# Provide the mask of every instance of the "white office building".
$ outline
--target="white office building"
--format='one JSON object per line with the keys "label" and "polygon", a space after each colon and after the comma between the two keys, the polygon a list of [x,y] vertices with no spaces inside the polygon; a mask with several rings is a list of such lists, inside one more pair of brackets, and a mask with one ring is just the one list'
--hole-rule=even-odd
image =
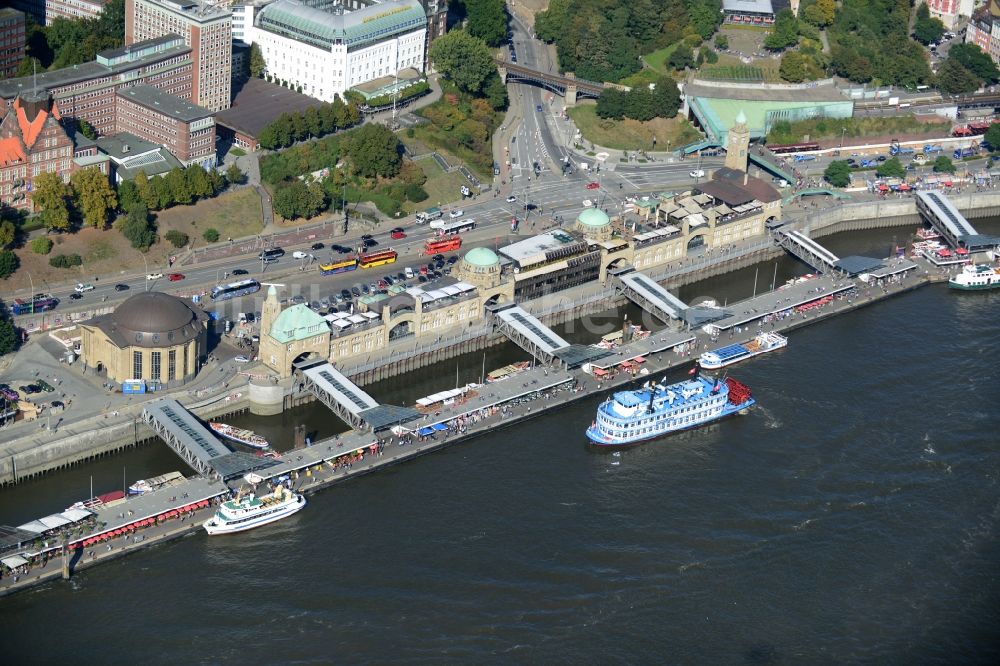
{"label": "white office building", "polygon": [[298,0],[279,0],[257,9],[251,40],[259,45],[267,66],[267,74],[296,88],[301,86],[302,93],[327,102],[353,87],[384,77],[392,77],[407,67],[423,72],[427,24],[426,12],[419,0],[394,0],[371,5],[348,13],[337,5],[324,10],[312,7]]}

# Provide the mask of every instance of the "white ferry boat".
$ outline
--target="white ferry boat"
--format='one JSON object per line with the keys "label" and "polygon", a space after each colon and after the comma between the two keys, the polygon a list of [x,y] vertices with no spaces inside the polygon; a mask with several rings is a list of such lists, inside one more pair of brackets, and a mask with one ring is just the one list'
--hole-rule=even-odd
{"label": "white ferry boat", "polygon": [[269,442],[262,436],[257,434],[252,431],[221,423],[211,422],[209,425],[215,433],[225,438],[247,446],[259,449],[265,449],[269,447]]}
{"label": "white ferry boat", "polygon": [[949,288],[963,290],[987,290],[1000,288],[1000,270],[988,264],[972,264],[964,266],[962,272],[949,279]]}
{"label": "white ferry boat", "polygon": [[749,388],[732,378],[715,380],[697,375],[690,379],[671,385],[646,386],[638,390],[617,392],[599,406],[596,419],[586,433],[591,442],[598,446],[624,446],[683,430],[692,429],[734,414],[746,413],[755,403]]}
{"label": "white ferry boat", "polygon": [[174,483],[184,479],[183,475],[177,471],[137,481],[128,488],[127,495],[140,495]]}
{"label": "white ferry boat", "polygon": [[204,529],[211,535],[233,533],[252,529],[281,519],[291,515],[302,509],[307,504],[304,495],[290,491],[283,485],[278,485],[272,493],[259,498],[252,492],[245,494],[241,491],[234,500],[227,501],[220,505],[215,515],[203,524]]}
{"label": "white ferry boat", "polygon": [[733,344],[701,354],[699,361],[703,369],[719,369],[754,356],[778,350],[787,346],[787,337],[773,332],[762,332],[752,340],[746,343]]}

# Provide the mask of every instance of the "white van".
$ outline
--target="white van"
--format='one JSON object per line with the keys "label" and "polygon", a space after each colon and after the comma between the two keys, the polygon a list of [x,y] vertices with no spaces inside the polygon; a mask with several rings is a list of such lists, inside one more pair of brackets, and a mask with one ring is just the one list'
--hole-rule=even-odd
{"label": "white van", "polygon": [[414,277],[414,273],[411,267],[406,267],[404,271],[404,276],[405,274],[406,279],[413,279]]}

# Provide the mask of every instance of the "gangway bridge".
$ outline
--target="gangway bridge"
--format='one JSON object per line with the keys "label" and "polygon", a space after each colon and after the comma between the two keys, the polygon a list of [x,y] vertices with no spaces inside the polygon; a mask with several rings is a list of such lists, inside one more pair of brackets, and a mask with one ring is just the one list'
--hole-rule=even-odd
{"label": "gangway bridge", "polygon": [[515,303],[506,304],[493,304],[486,306],[487,316],[495,328],[539,361],[545,363],[550,363],[557,360],[568,369],[579,367],[583,364],[610,354],[607,350],[589,346],[569,343],[536,318]]}
{"label": "gangway bridge", "polygon": [[819,272],[827,272],[836,268],[840,258],[815,241],[796,230],[780,228],[772,231],[776,242],[793,255],[811,266]]}
{"label": "gangway bridge", "polygon": [[174,399],[164,398],[150,403],[143,409],[141,417],[161,439],[198,473],[224,481],[241,476],[247,472],[263,469],[278,464],[275,460],[243,452],[232,451],[224,444],[190,412]]}
{"label": "gangway bridge", "polygon": [[322,403],[353,428],[358,429],[370,428],[374,432],[420,418],[424,415],[415,409],[385,404],[380,404],[327,361],[319,359],[295,362],[293,366],[300,374],[304,389],[309,390]]}
{"label": "gangway bridge", "polygon": [[918,191],[916,201],[918,210],[953,248],[964,248],[971,252],[988,250],[1000,245],[1000,237],[980,234],[955,207],[946,194],[936,191]]}
{"label": "gangway bridge", "polygon": [[666,323],[683,318],[688,306],[662,286],[644,274],[635,270],[632,266],[615,268],[608,272],[615,288],[641,308]]}

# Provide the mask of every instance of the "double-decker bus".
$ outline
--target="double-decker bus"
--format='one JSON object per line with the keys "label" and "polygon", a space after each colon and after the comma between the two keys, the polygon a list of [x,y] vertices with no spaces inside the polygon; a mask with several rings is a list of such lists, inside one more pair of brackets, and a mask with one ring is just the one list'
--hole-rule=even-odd
{"label": "double-decker bus", "polygon": [[213,287],[210,295],[213,300],[225,300],[246,295],[257,292],[261,286],[258,281],[251,279],[248,279]]}
{"label": "double-decker bus", "polygon": [[444,223],[437,227],[436,228],[436,233],[440,236],[456,234],[470,230],[474,228],[476,224],[474,219],[468,218],[470,219],[458,220]]}
{"label": "double-decker bus", "polygon": [[821,149],[818,143],[800,143],[798,144],[790,144],[768,145],[767,147],[772,153],[776,154],[795,153],[800,152],[817,151]]}
{"label": "double-decker bus", "polygon": [[11,306],[11,310],[14,315],[33,314],[31,313],[42,312],[54,309],[58,304],[58,300],[53,298],[47,294],[36,294],[29,300],[15,299]]}
{"label": "double-decker bus", "polygon": [[458,250],[462,245],[462,239],[458,236],[452,236],[447,238],[433,239],[426,241],[423,253],[427,255],[433,255]]}
{"label": "double-decker bus", "polygon": [[342,259],[338,259],[326,264],[320,264],[319,269],[323,275],[330,275],[355,270],[358,265],[357,257],[352,256]]}
{"label": "double-decker bus", "polygon": [[392,263],[396,261],[398,253],[390,248],[389,249],[368,253],[362,253],[358,260],[358,265],[362,268],[370,268]]}

